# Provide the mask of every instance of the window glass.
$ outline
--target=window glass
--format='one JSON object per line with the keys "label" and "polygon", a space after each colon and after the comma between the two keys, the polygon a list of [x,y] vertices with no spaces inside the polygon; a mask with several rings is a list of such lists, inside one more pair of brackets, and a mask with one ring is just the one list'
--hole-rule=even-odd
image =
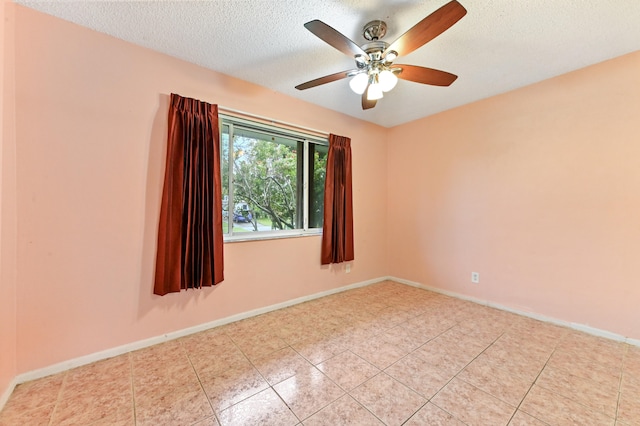
{"label": "window glass", "polygon": [[323,224],[324,208],[324,189],[326,170],[326,165],[328,150],[328,146],[316,144],[310,144],[310,151],[309,185],[310,189],[309,194],[309,228],[322,228]]}
{"label": "window glass", "polygon": [[221,143],[223,231],[229,237],[251,237],[246,233],[262,233],[257,235],[282,234],[295,229],[304,232],[322,227],[324,183],[328,146],[321,140],[307,138],[302,134],[246,121],[223,117]]}

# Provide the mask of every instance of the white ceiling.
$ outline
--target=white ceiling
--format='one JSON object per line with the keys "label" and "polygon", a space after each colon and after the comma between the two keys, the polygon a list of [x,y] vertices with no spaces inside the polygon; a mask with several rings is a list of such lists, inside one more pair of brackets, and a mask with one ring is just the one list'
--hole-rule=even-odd
{"label": "white ceiling", "polygon": [[450,72],[460,77],[449,87],[437,87],[402,81],[371,110],[362,111],[359,96],[350,91],[347,79],[301,91],[294,89],[296,85],[321,76],[354,68],[354,61],[322,41],[304,28],[303,24],[314,19],[320,19],[360,45],[364,43],[361,32],[364,24],[375,19],[385,20],[389,28],[385,39],[389,44],[423,18],[445,4],[449,0],[221,0],[199,1],[125,1],[13,0],[18,3],[142,46],[218,71],[321,106],[388,127],[393,126],[514,89],[640,49],[640,0],[458,0],[469,12],[458,23],[421,48],[394,62],[425,66]]}

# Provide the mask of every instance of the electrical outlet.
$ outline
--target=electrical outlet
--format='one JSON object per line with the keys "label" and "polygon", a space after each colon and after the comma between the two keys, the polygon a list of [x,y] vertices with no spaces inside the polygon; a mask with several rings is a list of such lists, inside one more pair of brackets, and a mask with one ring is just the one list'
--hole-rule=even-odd
{"label": "electrical outlet", "polygon": [[479,282],[479,273],[477,272],[472,272],[471,275],[471,282],[474,283],[478,284]]}
{"label": "electrical outlet", "polygon": [[347,263],[345,266],[345,271],[346,273],[350,273],[351,271],[351,264]]}

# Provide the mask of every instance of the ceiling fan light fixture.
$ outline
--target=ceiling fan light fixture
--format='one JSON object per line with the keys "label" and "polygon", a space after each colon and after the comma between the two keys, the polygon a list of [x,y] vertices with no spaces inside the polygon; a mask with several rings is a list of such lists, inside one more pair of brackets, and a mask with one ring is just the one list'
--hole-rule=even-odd
{"label": "ceiling fan light fixture", "polygon": [[351,89],[357,94],[362,95],[367,88],[368,80],[368,75],[363,72],[358,74],[357,74],[350,80],[349,84]]}
{"label": "ceiling fan light fixture", "polygon": [[380,72],[378,78],[380,87],[383,92],[387,92],[391,90],[396,86],[398,79],[396,75],[392,72],[388,70],[384,70]]}
{"label": "ceiling fan light fixture", "polygon": [[362,109],[366,110],[375,107],[377,100],[383,98],[383,93],[391,90],[396,86],[398,78],[424,84],[439,86],[449,86],[457,79],[456,75],[444,71],[413,65],[391,65],[398,56],[405,56],[419,48],[445,31],[466,15],[467,11],[457,0],[450,1],[424,18],[390,44],[381,40],[386,35],[386,23],[380,20],[368,22],[363,29],[363,36],[368,42],[360,46],[330,26],[317,19],[303,24],[309,31],[331,46],[355,60],[356,69],[349,70],[328,75],[295,86],[299,91],[346,78],[350,78],[349,84],[352,90],[362,96]]}
{"label": "ceiling fan light fixture", "polygon": [[377,100],[382,98],[383,96],[383,91],[380,83],[375,83],[374,84],[370,84],[369,87],[367,95],[367,99],[371,101],[372,100]]}

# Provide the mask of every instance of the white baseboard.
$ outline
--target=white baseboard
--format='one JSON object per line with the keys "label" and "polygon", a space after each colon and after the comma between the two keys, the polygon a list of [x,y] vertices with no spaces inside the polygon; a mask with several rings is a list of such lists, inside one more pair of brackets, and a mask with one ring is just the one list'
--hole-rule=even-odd
{"label": "white baseboard", "polygon": [[0,395],[0,411],[1,411],[9,399],[13,391],[17,385],[18,384],[17,380],[18,379],[14,377],[9,384],[9,385],[5,391]]}
{"label": "white baseboard", "polygon": [[572,323],[568,326],[575,330],[584,332],[588,334],[594,335],[600,337],[621,342],[629,343],[630,340],[634,340],[624,336],[604,330],[592,327],[577,323]]}
{"label": "white baseboard", "polygon": [[[356,283],[298,298],[261,308],[256,309],[180,330],[162,335],[134,342],[76,358],[39,369],[20,374],[14,379],[14,385],[41,378],[81,366],[136,350],[155,345],[237,321],[323,297],[334,294],[384,281],[388,277],[383,277]],[[1,409],[4,404],[0,404]]]}
{"label": "white baseboard", "polygon": [[640,339],[637,339],[627,338],[626,342],[631,345],[635,346],[640,347]]}
{"label": "white baseboard", "polygon": [[425,285],[412,281],[395,277],[387,277],[388,280],[435,292],[441,294],[457,298],[515,314],[557,325],[616,341],[627,343],[631,345],[640,347],[640,340],[631,338],[604,330],[577,323],[573,323],[535,313],[519,310],[492,302],[430,286]]}

